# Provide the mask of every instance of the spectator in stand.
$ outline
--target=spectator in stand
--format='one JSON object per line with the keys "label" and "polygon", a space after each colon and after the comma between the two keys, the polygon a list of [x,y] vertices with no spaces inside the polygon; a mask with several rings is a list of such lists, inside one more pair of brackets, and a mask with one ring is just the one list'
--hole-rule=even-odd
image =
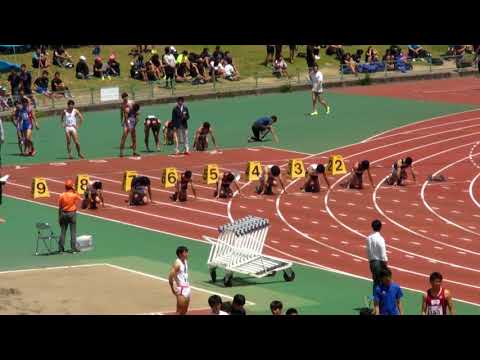
{"label": "spectator in stand", "polygon": [[454,55],[457,67],[460,67],[464,60],[466,49],[466,45],[454,45]]}
{"label": "spectator in stand", "polygon": [[53,96],[62,96],[70,98],[72,98],[71,94],[68,87],[64,84],[60,77],[60,73],[59,72],[55,72],[54,77],[51,82],[51,89],[53,93]]}
{"label": "spectator in stand", "polygon": [[[144,62],[144,58],[143,55],[139,55],[137,59],[134,63],[132,67],[133,69],[133,75],[132,77],[137,80],[140,80],[147,81],[146,70],[146,66]],[[131,74],[132,76],[132,72],[131,70]]]}
{"label": "spectator in stand", "polygon": [[156,50],[152,50],[152,54],[153,54],[150,59],[150,61],[153,65],[154,67],[155,73],[158,79],[159,79],[163,78],[164,74],[163,66],[159,56]]}
{"label": "spectator in stand", "polygon": [[224,54],[222,50],[221,52],[221,48],[220,46],[216,46],[215,50],[212,55],[212,56],[214,59],[218,59],[219,61],[223,59],[224,58]]}
{"label": "spectator in stand", "polygon": [[244,296],[240,294],[236,294],[233,299],[231,311],[231,315],[246,315],[246,312],[244,308],[246,301],[245,296]]}
{"label": "spectator in stand", "polygon": [[370,46],[367,49],[365,56],[365,62],[368,63],[375,63],[379,61],[378,52],[374,47]]}
{"label": "spectator in stand", "polygon": [[60,67],[71,68],[74,66],[71,62],[71,56],[66,52],[62,46],[58,48],[54,49],[53,58],[53,64]]}
{"label": "spectator in stand", "polygon": [[392,281],[392,272],[387,268],[381,271],[380,276],[380,284],[375,287],[374,292],[374,315],[403,315],[403,306],[401,302],[401,298],[403,297],[403,293],[399,285]]}
{"label": "spectator in stand", "polygon": [[29,71],[27,71],[27,66],[24,64],[21,65],[21,70],[19,75],[20,81],[20,89],[22,89],[24,93],[24,95],[32,99],[33,102],[32,90],[32,86],[31,88],[32,82],[32,77]]}
{"label": "spectator in stand", "polygon": [[279,78],[282,76],[286,76],[286,77],[290,76],[288,74],[287,68],[288,66],[287,64],[281,55],[275,59],[275,60],[273,64],[273,75],[274,75]]}
{"label": "spectator in stand", "polygon": [[206,67],[208,68],[210,61],[210,57],[211,57],[209,53],[209,49],[208,48],[204,48],[200,54],[199,57],[200,57],[199,61],[203,62],[204,67]]}
{"label": "spectator in stand", "polygon": [[299,315],[298,312],[295,308],[290,308],[286,311],[285,315]]}
{"label": "spectator in stand", "polygon": [[154,65],[149,61],[146,64],[146,72],[147,80],[150,81],[155,81],[159,80],[156,73]]}
{"label": "spectator in stand", "polygon": [[275,300],[271,302],[270,307],[270,308],[272,315],[282,315],[283,306],[282,302],[278,301],[279,300]]}
{"label": "spectator in stand", "polygon": [[275,45],[266,45],[266,53],[267,51],[266,58],[264,64],[266,66],[271,63],[273,62],[273,58],[275,51]]}
{"label": "spectator in stand", "polygon": [[35,68],[44,69],[49,67],[48,59],[47,55],[46,50],[43,45],[33,52],[32,57],[32,67]]}
{"label": "spectator in stand", "polygon": [[382,270],[387,268],[388,262],[388,257],[387,257],[385,240],[384,239],[380,232],[382,227],[382,224],[380,220],[374,220],[371,225],[374,232],[367,237],[367,257],[369,261],[370,270],[372,275],[373,283],[373,287],[374,287],[380,284],[380,274]]}
{"label": "spectator in stand", "polygon": [[392,54],[390,49],[387,49],[385,54],[383,58],[383,62],[384,62],[386,67],[388,71],[394,71],[395,69],[395,60],[393,55]]}
{"label": "spectator in stand", "polygon": [[116,56],[113,54],[112,53],[109,57],[106,69],[106,72],[107,76],[111,76],[115,77],[120,76],[120,64],[117,60],[116,62]]}
{"label": "spectator in stand", "polygon": [[274,59],[279,58],[277,57],[282,56],[282,53],[283,45],[275,45],[275,50]]}
{"label": "spectator in stand", "polygon": [[37,49],[33,52],[32,57],[32,68],[38,69],[40,66],[40,49]]}
{"label": "spectator in stand", "polygon": [[396,58],[402,54],[402,49],[397,45],[391,45],[390,48],[391,55],[396,59]]}
{"label": "spectator in stand", "polygon": [[346,68],[350,70],[355,76],[358,76],[357,69],[357,65],[355,61],[352,58],[350,54],[351,53],[346,53],[342,62],[342,71],[345,71]]}
{"label": "spectator in stand", "polygon": [[105,72],[105,70],[102,58],[98,56],[94,59],[93,70],[93,76],[97,78],[102,78],[100,79],[104,80]]}
{"label": "spectator in stand", "polygon": [[228,302],[222,302],[220,309],[220,310],[225,312],[228,314],[226,315],[231,315],[232,306],[232,302],[230,301],[226,301]]}
{"label": "spectator in stand", "polygon": [[173,82],[175,78],[176,74],[176,62],[175,57],[171,48],[172,47],[165,47],[165,53],[163,57],[164,68],[166,77],[166,87],[168,88],[170,83],[170,87],[173,87]]}
{"label": "spectator in stand", "polygon": [[206,67],[202,59],[200,58],[195,65],[198,71],[198,78],[200,79],[199,81],[201,84],[203,80],[203,82],[207,82],[210,80],[210,76],[209,75],[207,70],[206,72]]}
{"label": "spectator in stand", "polygon": [[5,87],[1,86],[0,87],[0,111],[4,111],[9,109],[10,107],[9,101],[7,95],[7,90]]}
{"label": "spectator in stand", "polygon": [[296,46],[297,45],[289,45],[289,61],[292,65],[293,64],[295,56]]}
{"label": "spectator in stand", "polygon": [[227,64],[230,60],[233,65],[233,59],[231,55],[230,51],[225,51],[223,59],[226,61]]}
{"label": "spectator in stand", "polygon": [[210,315],[230,315],[226,312],[221,310],[222,304],[222,300],[220,296],[216,295],[209,296],[208,303],[211,309],[211,311]]}
{"label": "spectator in stand", "polygon": [[221,61],[217,59],[213,60],[211,60],[210,65],[211,77],[215,76],[216,78],[220,78],[224,76],[224,68]]}
{"label": "spectator in stand", "polygon": [[79,57],[79,61],[76,66],[75,73],[76,71],[76,78],[79,79],[89,79],[90,77],[90,73],[88,65],[86,62],[86,58],[83,55]]}
{"label": "spectator in stand", "polygon": [[8,77],[7,79],[10,85],[11,95],[14,97],[15,101],[18,97],[20,88],[20,78],[16,70],[12,68],[11,72]]}
{"label": "spectator in stand", "polygon": [[42,73],[42,76],[37,78],[34,82],[35,90],[38,94],[41,94],[49,98],[52,98],[52,93],[48,90],[49,80],[48,75],[49,75],[48,71],[44,70]]}
{"label": "spectator in stand", "polygon": [[415,59],[420,58],[424,58],[428,57],[428,52],[420,45],[408,45],[408,54],[409,58]]}
{"label": "spectator in stand", "polygon": [[239,75],[232,63],[232,59],[230,57],[226,62],[226,64],[224,70],[225,71],[224,74],[225,79],[232,81],[238,81],[239,79]]}
{"label": "spectator in stand", "polygon": [[362,49],[357,49],[356,53],[353,56],[352,54],[352,58],[357,64],[360,63],[361,63],[361,59],[364,52]]}

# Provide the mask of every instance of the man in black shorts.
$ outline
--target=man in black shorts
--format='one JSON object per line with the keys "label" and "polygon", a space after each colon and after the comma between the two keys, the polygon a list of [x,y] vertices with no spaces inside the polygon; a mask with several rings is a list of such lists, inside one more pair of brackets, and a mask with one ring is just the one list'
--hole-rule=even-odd
{"label": "man in black shorts", "polygon": [[145,205],[149,200],[152,204],[153,202],[151,190],[151,183],[149,178],[145,176],[137,176],[132,179],[130,194],[129,197],[129,205]]}
{"label": "man in black shorts", "polygon": [[265,66],[268,66],[268,64],[273,62],[273,59],[275,51],[275,45],[266,45],[266,49],[267,53],[265,61]]}
{"label": "man in black shorts", "polygon": [[285,194],[287,192],[284,185],[284,183],[282,180],[280,167],[275,165],[271,166],[265,166],[264,171],[259,180],[259,183],[256,188],[256,193],[260,195],[274,195],[273,188],[278,186],[280,184]]}

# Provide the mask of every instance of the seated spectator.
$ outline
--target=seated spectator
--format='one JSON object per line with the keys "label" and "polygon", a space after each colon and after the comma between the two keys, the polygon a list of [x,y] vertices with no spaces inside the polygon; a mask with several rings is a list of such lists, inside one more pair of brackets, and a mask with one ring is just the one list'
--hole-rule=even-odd
{"label": "seated spectator", "polygon": [[159,79],[163,78],[164,74],[163,66],[159,56],[155,49],[154,51],[153,49],[152,54],[153,54],[150,59],[150,62],[153,64],[156,75],[158,79]]}
{"label": "seated spectator", "polygon": [[105,70],[103,62],[101,57],[96,57],[94,61],[93,68],[93,76],[95,77],[104,79],[105,74]]}
{"label": "seated spectator", "polygon": [[200,54],[199,57],[199,61],[203,62],[204,67],[206,67],[208,68],[210,61],[211,54],[210,56],[209,51],[209,49],[208,48],[204,48]]}
{"label": "seated spectator", "polygon": [[213,60],[211,60],[210,65],[210,74],[213,78],[214,75],[216,78],[223,77],[224,75],[224,68],[221,61],[217,59]]}
{"label": "seated spectator", "polygon": [[59,72],[55,72],[54,77],[51,82],[51,88],[53,95],[53,96],[60,97],[65,97],[72,98],[72,96],[70,92],[68,87],[64,84],[60,77],[60,73]]}
{"label": "seated spectator", "polygon": [[246,310],[245,312],[244,306],[246,302],[245,296],[241,295],[242,294],[238,294],[234,296],[231,309],[231,315],[246,315]]}
{"label": "seated spectator", "polygon": [[355,61],[352,58],[350,54],[351,53],[346,53],[342,61],[342,71],[345,71],[346,68],[350,70],[351,72],[357,76],[358,76],[357,71],[357,65]]}
{"label": "seated spectator", "polygon": [[231,315],[232,306],[232,302],[230,301],[226,301],[228,302],[222,302],[220,309],[220,310],[225,312],[228,314],[226,315]]}
{"label": "seated spectator", "polygon": [[76,71],[76,78],[79,79],[89,79],[90,77],[90,73],[88,65],[86,62],[86,59],[84,55],[80,56],[79,61],[76,66],[75,73]]}
{"label": "seated spectator", "polygon": [[454,45],[454,48],[453,55],[455,58],[458,67],[464,60],[466,49],[466,45]]}
{"label": "seated spectator", "polygon": [[61,47],[54,49],[53,58],[53,64],[60,67],[69,68],[73,68],[73,64],[71,62],[71,56],[66,52],[62,46]]}
{"label": "seated spectator", "polygon": [[294,308],[290,308],[286,311],[285,315],[298,315],[298,311]]}
{"label": "seated spectator", "polygon": [[130,72],[131,77],[137,80],[140,80],[147,81],[146,68],[144,61],[143,55],[139,55],[136,61],[131,63],[132,66]]}
{"label": "seated spectator", "polygon": [[360,63],[361,61],[362,56],[364,52],[362,49],[358,49],[354,55],[352,55],[352,59],[357,63]]}
{"label": "seated spectator", "polygon": [[343,45],[328,45],[326,48],[326,54],[331,56],[332,55],[336,54],[336,59],[340,61],[344,58],[345,53],[343,49]]}
{"label": "seated spectator", "polygon": [[282,315],[283,305],[280,301],[276,300],[275,300],[271,302],[270,307],[270,308],[272,315]]}
{"label": "seated spectator", "polygon": [[395,58],[396,58],[401,55],[402,51],[402,49],[397,45],[391,45],[390,48],[391,55]]}
{"label": "seated spectator", "polygon": [[[209,81],[210,79],[209,74],[208,76],[208,71],[205,70],[205,66],[203,61],[199,58],[196,63],[189,63],[191,64],[190,73],[193,79],[192,84],[203,84]],[[198,74],[195,73],[195,71],[198,71]]]}
{"label": "seated spectator", "polygon": [[375,63],[379,61],[378,52],[376,49],[371,46],[369,46],[365,54],[365,62],[368,63]]}
{"label": "seated spectator", "polygon": [[37,49],[33,52],[32,57],[32,67],[36,69],[38,69],[40,66],[40,58],[41,54],[40,53],[40,49]]}
{"label": "seated spectator", "polygon": [[212,55],[213,58],[219,60],[219,61],[223,59],[224,58],[224,54],[221,50],[221,47],[216,45],[215,50]]}
{"label": "seated spectator", "polygon": [[211,311],[210,315],[230,315],[226,312],[221,310],[222,304],[222,300],[220,296],[216,295],[209,296],[208,303],[211,309]]}
{"label": "seated spectator", "polygon": [[287,64],[281,55],[275,59],[273,65],[273,75],[277,76],[279,79],[281,76],[285,76],[288,77],[288,73],[287,69],[288,65]]}
{"label": "seated spectator", "polygon": [[428,52],[420,45],[408,45],[408,54],[409,58],[415,59],[420,58],[424,58],[428,57]]}
{"label": "seated spectator", "polygon": [[180,64],[188,62],[188,58],[189,52],[187,50],[183,50],[182,53],[177,56],[176,61],[176,65],[179,66]]}
{"label": "seated spectator", "polygon": [[17,72],[13,67],[7,79],[10,85],[11,95],[16,99],[18,96],[20,88],[20,78]]}
{"label": "seated spectator", "polygon": [[228,61],[223,60],[227,63],[226,64],[224,70],[224,78],[231,81],[238,81],[239,79],[239,74],[233,65],[232,62],[231,58],[230,57]]}
{"label": "seated spectator", "polygon": [[52,94],[48,89],[49,81],[48,74],[49,76],[48,71],[44,70],[42,73],[42,76],[37,78],[34,82],[35,90],[38,94],[41,94],[49,98],[53,97],[52,96]]}
{"label": "seated spectator", "polygon": [[100,45],[95,45],[95,46],[92,51],[92,55],[95,57],[100,56],[101,50],[101,49]]}
{"label": "seated spectator", "polygon": [[393,55],[392,54],[390,49],[387,49],[385,54],[383,58],[383,62],[384,62],[386,67],[388,71],[391,71],[395,70],[395,60]]}
{"label": "seated spectator", "polygon": [[156,81],[160,79],[158,78],[153,64],[149,61],[146,64],[146,70],[145,70],[148,82],[149,81]]}
{"label": "seated spectator", "polygon": [[230,59],[232,64],[233,64],[233,59],[231,55],[230,51],[225,51],[224,56],[225,57],[223,57],[226,62],[228,63],[229,61]]}
{"label": "seated spectator", "polygon": [[115,77],[120,76],[120,64],[117,60],[116,62],[116,58],[114,54],[111,54],[109,57],[105,73],[106,73],[107,76],[111,76]]}

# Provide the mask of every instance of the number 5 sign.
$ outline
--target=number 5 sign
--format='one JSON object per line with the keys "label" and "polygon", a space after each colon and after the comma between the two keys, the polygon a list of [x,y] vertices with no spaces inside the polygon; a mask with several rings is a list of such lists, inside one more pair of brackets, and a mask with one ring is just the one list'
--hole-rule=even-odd
{"label": "number 5 sign", "polygon": [[33,178],[32,185],[32,195],[34,199],[41,198],[45,198],[50,197],[50,195],[48,189],[46,180],[44,178],[36,177],[37,178]]}
{"label": "number 5 sign", "polygon": [[345,174],[347,173],[347,169],[344,161],[342,156],[340,155],[333,155],[331,156],[330,156],[326,171],[326,175],[330,175],[334,176],[337,175]]}
{"label": "number 5 sign", "polygon": [[219,171],[218,166],[214,164],[210,164],[205,167],[203,173],[203,179],[204,183],[208,184],[214,184],[218,181],[219,175]]}
{"label": "number 5 sign", "polygon": [[178,178],[178,174],[176,169],[174,168],[165,168],[163,171],[161,180],[162,184],[165,188],[174,187],[176,183]]}

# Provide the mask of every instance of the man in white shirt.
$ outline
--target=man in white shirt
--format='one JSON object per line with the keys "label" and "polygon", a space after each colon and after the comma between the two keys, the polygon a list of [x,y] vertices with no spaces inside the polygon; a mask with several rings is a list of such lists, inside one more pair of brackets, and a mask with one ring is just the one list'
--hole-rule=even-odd
{"label": "man in white shirt", "polygon": [[380,232],[382,225],[381,220],[373,220],[372,225],[373,233],[367,237],[367,256],[369,261],[372,278],[374,283],[374,287],[380,284],[380,272],[387,267],[388,258],[387,258],[385,241]]}
{"label": "man in white shirt", "polygon": [[174,54],[174,48],[172,47],[166,47],[165,50],[165,55],[163,56],[163,60],[165,67],[164,66],[166,77],[166,87],[168,88],[170,82],[170,86],[173,87],[173,83],[176,75],[176,60]]}
{"label": "man in white shirt", "polygon": [[234,67],[231,60],[229,59],[226,64],[224,70],[225,78],[228,80],[235,81],[239,80],[239,76]]}
{"label": "man in white shirt", "polygon": [[209,297],[208,302],[211,309],[211,311],[210,315],[230,315],[226,312],[221,310],[220,309],[222,305],[222,300],[220,296],[216,295],[213,295]]}
{"label": "man in white shirt", "polygon": [[313,68],[309,75],[310,81],[312,85],[312,94],[313,112],[309,115],[314,116],[318,116],[317,105],[317,101],[324,106],[327,116],[330,112],[330,108],[326,101],[323,98],[323,74],[319,70],[317,64],[314,64]]}

